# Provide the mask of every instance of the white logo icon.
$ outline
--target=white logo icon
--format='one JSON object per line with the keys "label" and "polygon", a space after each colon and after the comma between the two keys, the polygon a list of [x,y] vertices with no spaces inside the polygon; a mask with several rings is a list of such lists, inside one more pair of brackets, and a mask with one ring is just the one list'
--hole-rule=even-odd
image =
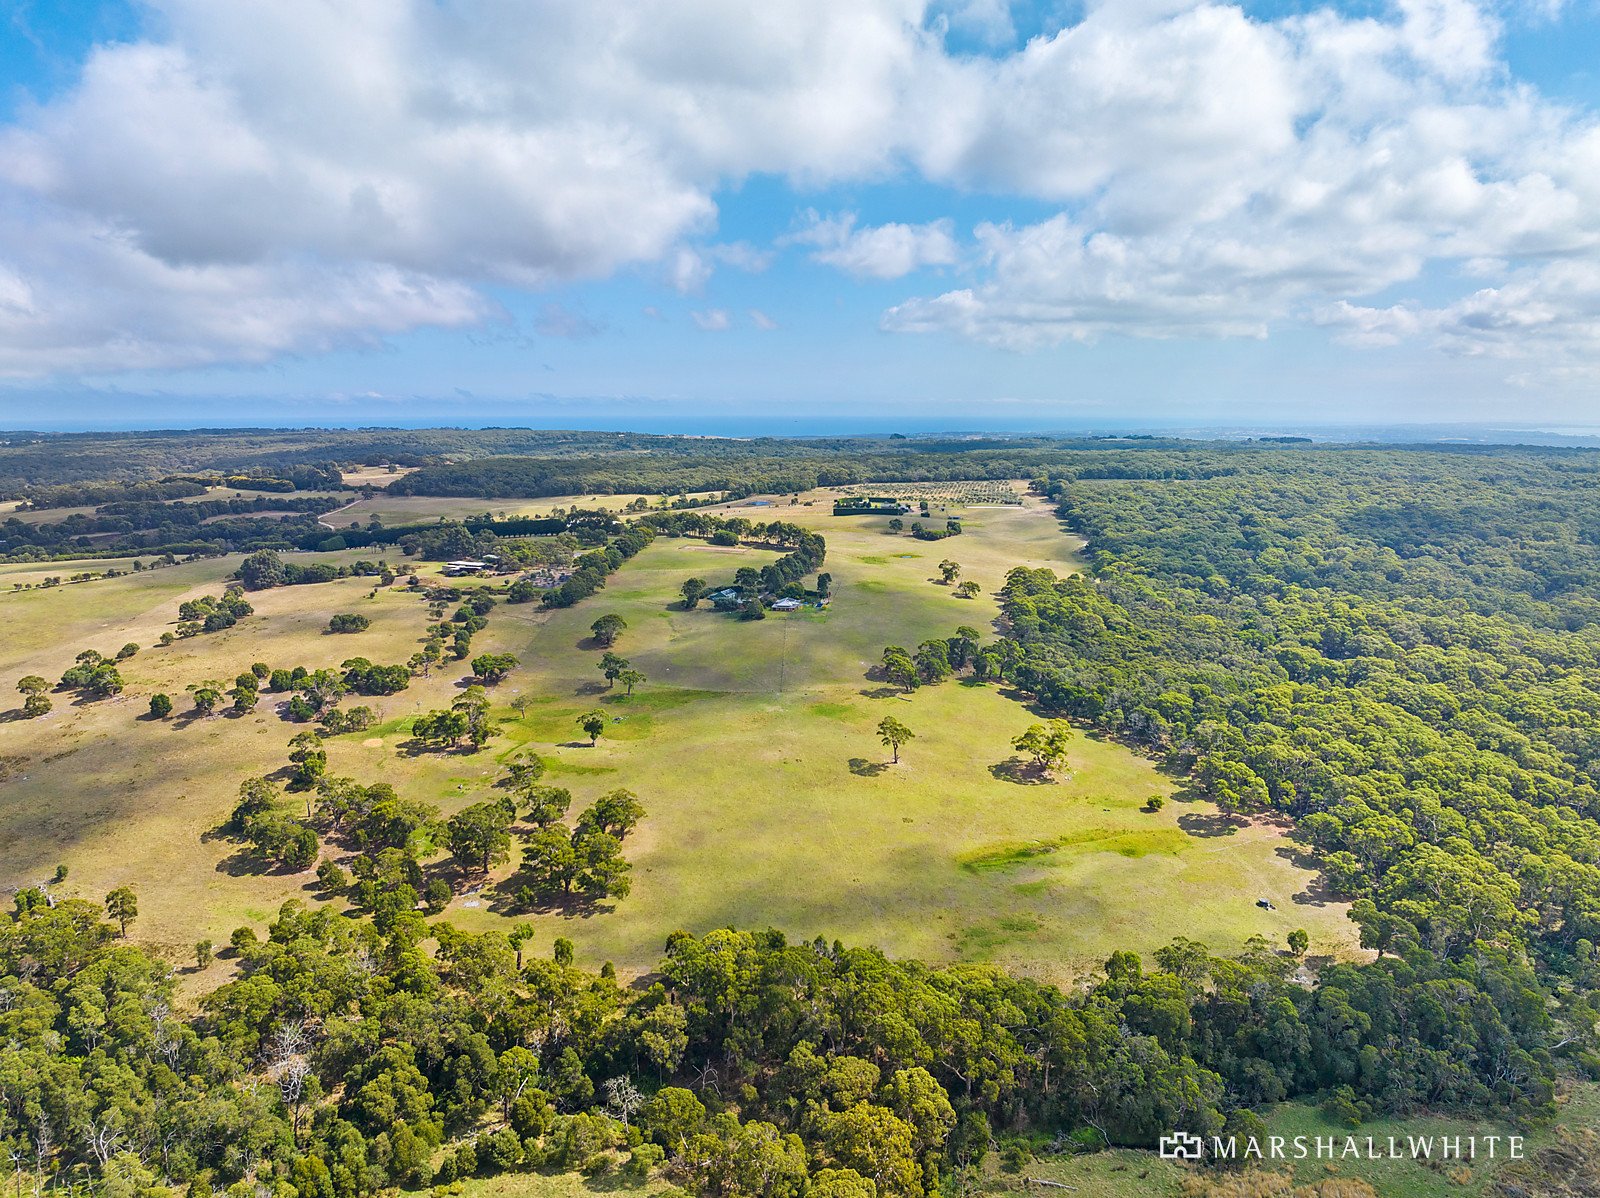
{"label": "white logo icon", "polygon": [[1161,1136],[1159,1142],[1159,1155],[1161,1159],[1194,1160],[1202,1160],[1204,1153],[1204,1142],[1201,1136],[1181,1132]]}

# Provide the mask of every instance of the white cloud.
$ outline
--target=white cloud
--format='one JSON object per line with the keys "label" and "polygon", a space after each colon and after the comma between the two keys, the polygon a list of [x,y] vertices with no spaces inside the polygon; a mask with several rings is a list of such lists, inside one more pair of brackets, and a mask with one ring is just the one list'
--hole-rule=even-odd
{"label": "white cloud", "polygon": [[667,258],[665,269],[665,280],[672,289],[683,295],[700,294],[713,272],[713,267],[704,257],[692,248],[680,245]]}
{"label": "white cloud", "polygon": [[373,345],[384,335],[422,326],[461,327],[497,317],[497,310],[468,286],[385,264],[333,264],[303,257],[284,257],[262,262],[171,263],[149,253],[125,233],[93,218],[30,213],[22,197],[0,191],[0,376],[18,378],[137,369],[166,369],[225,363],[263,364],[283,355]]}
{"label": "white cloud", "polygon": [[748,314],[752,324],[760,331],[776,331],[779,327],[778,322],[761,310],[752,308]]}
{"label": "white cloud", "polygon": [[728,330],[731,326],[731,320],[729,314],[725,309],[714,309],[691,311],[691,317],[698,328],[703,331],[718,332]]}
{"label": "white cloud", "polygon": [[1326,9],[1275,22],[1250,21],[1234,8],[1157,0],[1153,6],[1105,4],[1073,27],[1000,61],[946,65],[963,119],[946,123],[921,160],[928,173],[971,187],[1003,180],[1020,192],[1070,203],[1067,212],[1028,226],[984,225],[976,231],[984,268],[974,286],[899,303],[883,315],[886,329],[949,333],[1018,350],[1114,334],[1163,337],[1265,336],[1275,325],[1304,320],[1331,326],[1352,344],[1377,345],[1428,334],[1450,352],[1524,353],[1535,344],[1507,323],[1520,311],[1532,328],[1561,328],[1564,341],[1600,355],[1580,288],[1526,283],[1463,299],[1454,317],[1360,307],[1356,301],[1418,278],[1433,263],[1462,263],[1474,272],[1551,258],[1592,268],[1600,251],[1600,138],[1594,121],[1543,102],[1527,87],[1508,83],[1493,54],[1498,29],[1491,15],[1461,0],[1403,0],[1392,19],[1346,18]]}
{"label": "white cloud", "polygon": [[[156,0],[164,40],[102,46],[90,54],[77,87],[0,131],[0,178],[60,229],[108,231],[163,270],[145,283],[171,287],[189,271],[208,270],[212,279],[325,271],[347,292],[364,276],[375,281],[360,306],[346,299],[324,328],[287,310],[269,331],[267,304],[235,339],[237,360],[258,361],[264,344],[312,351],[345,335],[344,313],[367,308],[369,337],[490,307],[468,290],[493,282],[535,288],[607,275],[632,264],[659,264],[674,286],[692,294],[714,262],[760,270],[765,252],[739,245],[677,250],[715,225],[713,190],[725,180],[767,170],[820,181],[886,170],[893,156],[891,128],[899,95],[921,46],[919,0],[774,0],[755,21],[734,0],[652,0],[575,5],[552,0],[471,0],[447,7],[420,0],[252,0],[221,6],[206,0]],[[145,320],[110,338],[146,294],[109,295],[87,285],[75,303],[101,307],[96,320],[36,309],[31,318],[51,354],[9,352],[53,373],[173,362],[146,351]],[[0,254],[15,285],[48,289],[26,247],[5,239]],[[194,360],[229,359],[226,326],[194,345]],[[449,304],[418,301],[422,286],[395,287],[397,278],[449,289]],[[173,320],[170,342],[181,345],[185,321]],[[184,302],[181,286],[152,305]],[[251,305],[250,292],[226,302]]]}
{"label": "white cloud", "polygon": [[1500,285],[1477,290],[1448,305],[1433,307],[1403,304],[1380,309],[1340,302],[1317,313],[1317,322],[1336,330],[1341,339],[1357,344],[1387,345],[1418,336],[1428,336],[1441,350],[1461,356],[1507,358],[1536,357],[1544,369],[1570,375],[1600,342],[1600,262],[1565,260],[1510,272]]}
{"label": "white cloud", "polygon": [[814,260],[835,267],[859,278],[896,279],[922,267],[955,265],[960,255],[953,234],[953,221],[943,220],[917,225],[894,223],[856,229],[856,215],[848,213],[823,217],[811,209],[803,215],[801,228],[783,239],[785,243],[812,245],[819,248],[809,256]]}
{"label": "white cloud", "polygon": [[[884,315],[885,327],[948,333],[1021,349],[1123,333],[1146,336],[1260,336],[1286,321],[1323,324],[1362,344],[1426,337],[1452,353],[1514,354],[1539,343],[1600,359],[1587,276],[1600,260],[1600,126],[1515,81],[1499,53],[1498,6],[1466,0],[1397,0],[1373,17],[1323,7],[1269,21],[1207,0],[1093,0],[1074,24],[988,56],[951,53],[944,29],[1008,46],[1009,8],[1002,0],[769,0],[756,18],[737,0],[465,0],[446,6],[420,0],[155,0],[161,38],[97,48],[75,87],[0,129],[0,366],[19,376],[242,361],[372,342],[408,328],[492,320],[486,286],[546,287],[634,268],[696,296],[718,266],[763,271],[769,250],[715,240],[717,190],[771,172],[802,188],[903,178],[1055,205],[1059,214],[1024,225],[982,224],[964,253],[951,221],[858,226],[855,216],[813,217],[792,239],[856,278],[890,280],[927,267],[963,267],[963,288],[904,300]],[[1482,273],[1454,300],[1419,309],[1371,300],[1442,262]],[[1551,0],[1523,0],[1522,7],[1559,14]]]}

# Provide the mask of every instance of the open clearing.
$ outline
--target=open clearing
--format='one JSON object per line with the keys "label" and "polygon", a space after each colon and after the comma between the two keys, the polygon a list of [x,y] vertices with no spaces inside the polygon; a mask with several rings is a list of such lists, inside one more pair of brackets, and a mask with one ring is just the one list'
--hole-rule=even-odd
{"label": "open clearing", "polygon": [[[391,698],[362,699],[383,721],[374,730],[329,741],[330,773],[393,782],[403,795],[438,802],[447,814],[486,796],[505,756],[526,745],[550,762],[549,781],[574,791],[574,815],[605,789],[624,785],[640,795],[648,815],[627,844],[634,892],[616,904],[529,916],[510,911],[498,885],[516,869],[514,857],[481,893],[457,896],[448,917],[477,930],[528,918],[543,952],[557,935],[573,939],[583,965],[609,960],[630,975],[651,967],[672,930],[772,924],[799,938],[823,935],[934,961],[983,960],[1057,981],[1081,975],[1117,946],[1148,952],[1181,933],[1230,951],[1257,932],[1280,946],[1289,929],[1306,927],[1316,953],[1354,951],[1343,905],[1313,900],[1315,876],[1297,865],[1278,828],[1224,819],[1205,803],[1170,802],[1159,814],[1139,810],[1150,794],[1172,794],[1172,782],[1120,745],[1079,735],[1062,782],[1035,786],[1008,780],[1009,740],[1036,718],[1002,687],[950,682],[902,696],[866,675],[885,646],[950,635],[962,623],[990,632],[1005,571],[1018,564],[1074,569],[1073,543],[1042,504],[962,508],[965,535],[933,543],[887,534],[884,517],[831,517],[832,491],[727,507],[752,519],[792,519],[824,533],[836,598],[831,605],[749,623],[711,610],[682,611],[677,587],[690,574],[718,582],[774,554],[663,536],[578,607],[550,613],[530,604],[496,606],[472,652],[514,652],[524,663],[494,692],[501,705],[529,695],[526,719],[503,707],[504,733],[479,754],[401,754],[411,715],[448,704],[467,669],[456,662]],[[252,716],[154,722],[142,717],[152,691],[172,692],[183,716],[185,684],[231,677],[251,664],[331,666],[358,654],[379,662],[405,661],[417,649],[427,617],[422,598],[358,578],[251,594],[258,613],[226,631],[150,649],[185,599],[218,591],[234,557],[43,590],[0,594],[8,636],[0,648],[0,680],[37,672],[54,680],[85,646],[112,653],[129,640],[147,647],[123,666],[128,691],[117,699],[79,706],[55,694],[56,710],[39,721],[0,721],[0,887],[29,884],[68,864],[67,892],[95,898],[126,882],[141,894],[136,935],[185,956],[193,941],[266,919],[283,899],[315,893],[311,874],[255,874],[212,832],[227,816],[243,778],[279,769],[296,726],[279,720],[270,694]],[[630,625],[616,648],[649,678],[632,699],[605,690],[587,627],[613,610]],[[892,713],[918,734],[893,766],[873,729]],[[932,580],[947,555],[984,589],[973,601]],[[597,705],[613,720],[596,748],[581,742],[574,717]],[[322,632],[331,613],[368,614],[373,627],[353,637]],[[15,579],[71,570],[0,568],[0,592]],[[370,551],[296,555],[296,560],[352,561]]]}
{"label": "open clearing", "polygon": [[398,479],[413,472],[415,468],[383,465],[373,465],[341,470],[342,481],[349,486],[358,487],[385,488]]}

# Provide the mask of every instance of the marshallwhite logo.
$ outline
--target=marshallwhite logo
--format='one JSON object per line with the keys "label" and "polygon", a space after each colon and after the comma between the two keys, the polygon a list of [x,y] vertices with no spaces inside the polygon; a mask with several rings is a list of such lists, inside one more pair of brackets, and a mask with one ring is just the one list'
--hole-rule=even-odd
{"label": "marshallwhite logo", "polygon": [[1206,1138],[1183,1131],[1160,1136],[1158,1153],[1162,1159],[1183,1160],[1251,1160],[1266,1161],[1363,1159],[1368,1160],[1403,1160],[1471,1161],[1479,1159],[1523,1159],[1524,1136],[1510,1135],[1367,1137],[1306,1136],[1232,1137],[1215,1136]]}
{"label": "marshallwhite logo", "polygon": [[1161,1136],[1159,1143],[1159,1154],[1162,1159],[1197,1160],[1203,1159],[1206,1148],[1205,1142],[1202,1137],[1188,1133],[1180,1132]]}

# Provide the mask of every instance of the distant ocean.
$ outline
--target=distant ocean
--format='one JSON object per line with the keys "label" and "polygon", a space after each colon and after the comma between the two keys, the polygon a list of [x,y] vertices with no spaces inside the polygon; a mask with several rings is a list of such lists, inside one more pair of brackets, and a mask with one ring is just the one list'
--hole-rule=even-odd
{"label": "distant ocean", "polygon": [[845,418],[827,413],[784,415],[765,405],[748,412],[710,411],[666,413],[653,404],[620,404],[610,408],[534,401],[512,410],[495,404],[477,418],[464,418],[462,405],[397,419],[392,411],[353,413],[341,405],[301,404],[270,419],[228,418],[209,405],[202,415],[181,402],[164,417],[41,418],[43,405],[15,406],[0,402],[0,439],[9,431],[69,433],[199,429],[514,428],[613,431],[728,438],[773,437],[888,436],[894,434],[917,437],[1155,435],[1201,440],[1237,440],[1273,436],[1303,436],[1318,442],[1529,444],[1600,448],[1600,425],[1412,424],[1375,425],[1199,424],[1135,416],[1069,421],[1053,426],[1004,421],[958,426],[947,413],[901,419],[892,414]]}

